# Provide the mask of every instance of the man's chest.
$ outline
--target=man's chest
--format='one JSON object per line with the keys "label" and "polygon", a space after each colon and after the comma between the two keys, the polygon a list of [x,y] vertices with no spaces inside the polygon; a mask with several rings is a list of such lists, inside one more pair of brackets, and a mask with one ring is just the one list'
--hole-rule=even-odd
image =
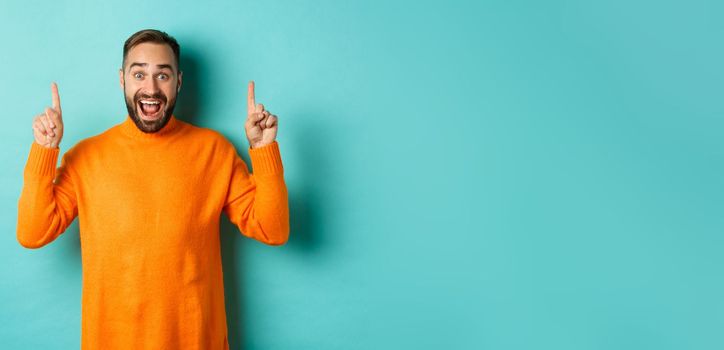
{"label": "man's chest", "polygon": [[76,184],[80,217],[111,220],[114,224],[131,231],[138,222],[148,226],[172,226],[176,224],[195,227],[202,227],[218,219],[228,187],[228,181],[213,156],[196,150],[189,150],[185,152],[146,152],[140,153],[124,152],[100,154],[88,160],[78,172],[79,180]]}

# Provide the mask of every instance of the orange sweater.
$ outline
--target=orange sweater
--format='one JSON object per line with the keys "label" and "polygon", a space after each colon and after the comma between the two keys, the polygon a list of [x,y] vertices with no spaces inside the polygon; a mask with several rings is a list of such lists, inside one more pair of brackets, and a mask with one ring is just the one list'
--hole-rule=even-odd
{"label": "orange sweater", "polygon": [[79,219],[83,277],[81,349],[228,349],[219,230],[220,217],[222,210],[244,235],[270,245],[284,245],[289,235],[288,200],[281,159],[277,142],[249,151],[254,173],[250,173],[232,144],[216,131],[195,126],[172,117],[163,129],[153,134],[144,134],[127,115],[125,121],[100,134],[83,140],[65,152],[56,170],[59,148],[46,148],[33,142],[24,172],[24,183],[19,202],[17,240],[26,248],[42,247],[57,238],[78,215]]}

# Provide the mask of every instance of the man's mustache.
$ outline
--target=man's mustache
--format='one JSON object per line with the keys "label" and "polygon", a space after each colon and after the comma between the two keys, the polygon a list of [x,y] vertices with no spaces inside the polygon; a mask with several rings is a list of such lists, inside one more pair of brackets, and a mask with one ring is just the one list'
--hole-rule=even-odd
{"label": "man's mustache", "polygon": [[149,95],[143,94],[138,94],[134,97],[135,101],[139,101],[141,99],[155,99],[160,100],[165,103],[166,102],[167,102],[166,96],[160,93],[156,93],[158,94]]}

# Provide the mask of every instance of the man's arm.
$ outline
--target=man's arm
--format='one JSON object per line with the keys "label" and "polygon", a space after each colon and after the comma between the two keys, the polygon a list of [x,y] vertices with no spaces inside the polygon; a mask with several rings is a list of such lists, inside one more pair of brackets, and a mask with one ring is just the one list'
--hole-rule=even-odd
{"label": "man's arm", "polygon": [[282,245],[288,241],[289,233],[289,214],[287,189],[283,177],[283,169],[278,144],[275,140],[278,127],[278,118],[255,101],[254,82],[250,81],[248,85],[247,112],[247,118],[245,124],[245,131],[250,146],[249,153],[254,171],[253,175],[249,173],[247,166],[235,151],[230,185],[224,208],[231,221],[236,224],[244,235],[270,245]]}
{"label": "man's arm", "polygon": [[69,152],[65,153],[61,161],[61,166],[56,170],[59,147],[47,148],[34,141],[31,146],[29,157],[24,170],[24,181],[18,205],[17,239],[21,245],[27,248],[39,248],[51,242],[64,232],[77,215],[77,203],[75,191],[69,171],[66,157]]}
{"label": "man's arm", "polygon": [[281,245],[287,242],[289,237],[289,219],[288,196],[287,190],[283,176],[283,169],[278,144],[275,140],[273,143],[260,147],[248,149],[250,156],[254,173],[250,174],[244,161],[235,152],[229,189],[223,209],[231,221],[236,225],[244,235],[270,245]]}
{"label": "man's arm", "polygon": [[59,94],[57,84],[51,83],[52,107],[46,107],[44,112],[35,117],[32,125],[34,137],[29,156],[24,171],[24,182],[18,205],[17,241],[26,248],[39,248],[51,242],[63,233],[77,215],[77,204],[75,190],[69,174],[67,161],[70,151],[65,152],[60,167],[56,170],[57,159],[59,154],[59,144],[62,138],[64,128]]}

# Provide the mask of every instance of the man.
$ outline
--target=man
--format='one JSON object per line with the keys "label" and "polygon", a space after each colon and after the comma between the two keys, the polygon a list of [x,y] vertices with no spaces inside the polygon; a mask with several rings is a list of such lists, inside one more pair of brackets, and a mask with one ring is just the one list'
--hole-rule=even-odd
{"label": "man", "polygon": [[219,230],[220,215],[223,211],[244,235],[270,245],[283,245],[289,238],[288,198],[276,136],[278,125],[277,117],[255,102],[253,81],[248,85],[248,111],[245,127],[254,174],[250,173],[231,143],[218,132],[177,120],[173,113],[177,95],[182,85],[182,73],[179,69],[179,47],[175,39],[158,30],[143,30],[132,35],[125,43],[123,61],[119,76],[128,111],[125,120],[102,133],[82,140],[65,152],[57,169],[56,164],[64,128],[58,86],[52,83],[52,105],[33,120],[34,140],[24,172],[24,182],[19,201],[17,240],[26,248],[39,248],[51,242],[66,230],[75,217],[79,217],[83,275],[81,348],[86,349],[228,349]]}

